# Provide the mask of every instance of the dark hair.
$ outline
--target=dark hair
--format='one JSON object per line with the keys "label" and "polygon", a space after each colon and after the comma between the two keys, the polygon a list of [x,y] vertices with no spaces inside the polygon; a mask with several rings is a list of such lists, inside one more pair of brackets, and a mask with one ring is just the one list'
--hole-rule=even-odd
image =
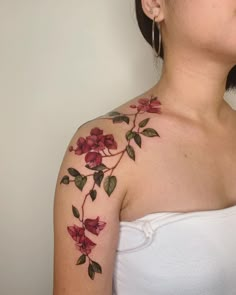
{"label": "dark hair", "polygon": [[[142,7],[141,0],[135,0],[135,6],[137,22],[141,32],[146,41],[152,46],[152,20],[146,16],[144,12]],[[231,69],[228,74],[225,89],[226,91],[236,89],[236,65],[231,68]],[[159,32],[157,26],[155,26],[155,48],[157,52],[158,50],[158,45],[159,47],[158,40],[158,36]],[[164,52],[163,47],[161,42],[160,56],[164,61]]]}

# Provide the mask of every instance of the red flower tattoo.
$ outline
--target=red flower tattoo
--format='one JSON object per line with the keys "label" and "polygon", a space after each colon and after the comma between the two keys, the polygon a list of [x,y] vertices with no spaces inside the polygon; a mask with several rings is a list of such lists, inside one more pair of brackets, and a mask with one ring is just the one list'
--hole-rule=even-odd
{"label": "red flower tattoo", "polygon": [[80,243],[76,243],[76,246],[81,253],[86,255],[90,254],[92,249],[94,248],[96,244],[90,240],[90,239],[85,236],[83,236],[80,241]]}
{"label": "red flower tattoo", "polygon": [[99,221],[99,217],[98,215],[96,219],[86,219],[84,223],[86,229],[90,232],[96,235],[98,235],[103,228],[105,227],[106,223],[107,222]]}
{"label": "red flower tattoo", "polygon": [[88,163],[88,167],[91,168],[95,167],[101,164],[102,162],[102,155],[100,153],[96,152],[88,152],[85,157],[85,162]]}
{"label": "red flower tattoo", "polygon": [[161,113],[160,107],[161,103],[159,100],[151,100],[147,98],[140,98],[138,101],[139,105],[137,107],[135,104],[131,104],[130,107],[133,108],[137,108],[139,111],[143,111],[151,113]]}
{"label": "red flower tattoo", "polygon": [[[151,98],[138,98],[138,104],[131,104],[130,109],[136,109],[136,113],[130,114],[126,114],[115,111],[112,111],[107,114],[108,117],[103,119],[111,120],[113,124],[122,123],[130,124],[130,117],[132,120],[132,126],[125,134],[127,144],[123,150],[113,153],[112,150],[117,150],[118,146],[113,134],[104,134],[103,130],[98,127],[92,128],[89,135],[85,137],[79,137],[76,143],[76,147],[69,146],[68,151],[73,152],[77,156],[85,155],[84,159],[86,164],[85,167],[93,171],[93,174],[84,175],[76,169],[71,167],[67,169],[69,174],[64,176],[61,180],[61,184],[69,185],[72,182],[82,192],[89,176],[93,176],[93,184],[86,194],[80,211],[72,204],[72,212],[75,218],[77,218],[81,224],[81,227],[75,224],[72,226],[67,226],[68,233],[75,242],[76,249],[82,254],[77,261],[76,265],[84,264],[88,258],[88,275],[93,281],[96,272],[102,274],[102,266],[97,262],[92,260],[89,255],[93,250],[98,245],[86,236],[86,231],[95,235],[99,236],[106,226],[108,222],[101,221],[99,215],[95,218],[86,218],[84,221],[84,206],[88,197],[94,202],[97,197],[97,189],[103,188],[109,198],[115,189],[117,184],[117,178],[113,173],[119,163],[124,155],[126,155],[135,162],[136,154],[134,146],[142,147],[142,137],[160,137],[157,131],[150,127],[145,127],[151,118],[146,118],[137,123],[137,118],[139,114],[148,113],[152,113],[161,114],[161,103],[157,97],[151,96]],[[119,157],[115,165],[109,168],[103,162],[103,157],[113,157],[115,156]]]}
{"label": "red flower tattoo", "polygon": [[84,233],[85,229],[82,227],[78,227],[78,226],[74,224],[73,226],[68,226],[67,228],[69,233],[73,239],[74,240],[79,243],[80,243],[81,239],[84,235]]}

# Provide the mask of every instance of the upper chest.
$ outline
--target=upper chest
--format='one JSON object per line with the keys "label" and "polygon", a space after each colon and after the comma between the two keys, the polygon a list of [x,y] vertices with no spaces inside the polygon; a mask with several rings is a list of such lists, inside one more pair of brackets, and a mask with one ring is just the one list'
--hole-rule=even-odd
{"label": "upper chest", "polygon": [[216,207],[224,207],[231,203],[236,203],[236,183],[235,179],[236,171],[236,131],[230,128],[225,130],[219,129],[210,132],[191,126],[184,124],[174,124],[174,122],[169,122],[166,124],[154,124],[153,127],[158,132],[159,137],[142,137],[142,145],[140,149],[136,151],[136,159],[132,168],[133,172],[130,176],[130,186],[126,198],[126,202],[123,211],[123,216],[141,216],[145,213],[159,211],[188,211]]}

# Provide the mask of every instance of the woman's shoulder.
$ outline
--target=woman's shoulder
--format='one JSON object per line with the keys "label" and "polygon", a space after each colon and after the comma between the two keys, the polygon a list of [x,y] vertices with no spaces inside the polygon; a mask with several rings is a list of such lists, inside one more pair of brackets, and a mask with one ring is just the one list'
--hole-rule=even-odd
{"label": "woman's shoulder", "polygon": [[[151,117],[159,117],[159,114],[161,114],[161,103],[160,99],[156,96],[152,95],[149,91],[141,94],[128,100],[122,104],[116,107],[102,115],[95,118],[93,122],[99,122],[102,124],[104,124],[115,131],[120,129],[121,128],[129,130],[129,126],[133,130],[136,125],[144,127],[147,125],[148,121]],[[146,117],[146,121],[141,123],[139,121]],[[141,126],[137,125],[140,124]]]}

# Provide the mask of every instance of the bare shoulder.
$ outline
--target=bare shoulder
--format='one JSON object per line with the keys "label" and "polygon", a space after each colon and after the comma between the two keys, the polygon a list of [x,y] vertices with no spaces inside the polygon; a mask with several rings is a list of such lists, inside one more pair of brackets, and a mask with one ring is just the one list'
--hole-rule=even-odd
{"label": "bare shoulder", "polygon": [[[123,149],[124,150],[120,151],[125,158],[125,162],[130,169],[137,168],[137,159],[136,155],[140,153],[145,151],[145,145],[143,145],[149,138],[160,137],[155,127],[156,118],[162,113],[161,108],[161,102],[158,97],[154,96],[149,93],[144,93],[132,99],[109,112],[97,118],[102,121],[106,121],[107,123],[122,143]],[[149,141],[153,141],[150,138]]]}

